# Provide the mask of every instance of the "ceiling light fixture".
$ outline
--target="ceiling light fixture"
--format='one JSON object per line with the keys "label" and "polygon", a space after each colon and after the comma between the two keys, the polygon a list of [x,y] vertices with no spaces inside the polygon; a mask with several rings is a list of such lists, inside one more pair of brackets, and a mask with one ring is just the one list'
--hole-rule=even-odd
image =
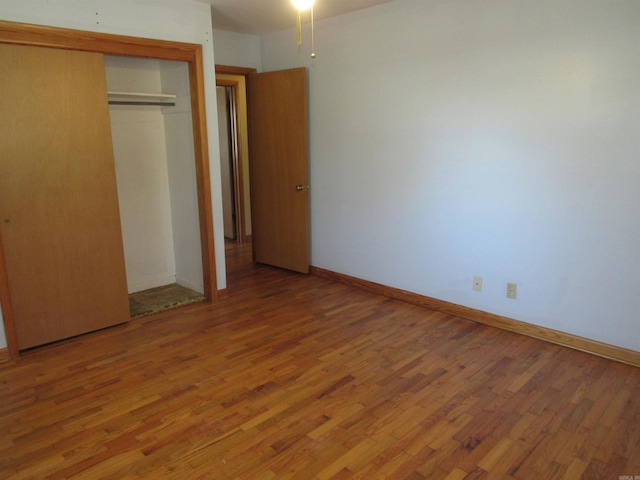
{"label": "ceiling light fixture", "polygon": [[297,45],[300,46],[302,42],[301,23],[301,14],[303,11],[310,10],[311,24],[311,58],[316,58],[315,50],[314,27],[314,11],[313,7],[314,3],[314,0],[292,0],[294,7],[298,10],[297,15]]}
{"label": "ceiling light fixture", "polygon": [[296,8],[300,11],[303,11],[309,9],[314,4],[313,0],[292,0],[292,2]]}

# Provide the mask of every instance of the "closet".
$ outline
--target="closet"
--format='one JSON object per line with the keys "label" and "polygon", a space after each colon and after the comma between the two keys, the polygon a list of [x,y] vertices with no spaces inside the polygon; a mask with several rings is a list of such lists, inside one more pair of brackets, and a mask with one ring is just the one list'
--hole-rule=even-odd
{"label": "closet", "polygon": [[203,291],[201,249],[200,240],[188,64],[176,61],[104,55],[119,205],[128,287],[131,303],[132,316],[150,313],[164,308],[202,299]]}
{"label": "closet", "polygon": [[216,298],[215,267],[201,47],[197,45],[0,22],[0,65],[12,65],[0,74],[0,144],[3,154],[0,164],[0,296],[9,350],[15,358],[17,351],[128,321],[130,313],[127,294],[167,284],[180,283],[210,301]]}

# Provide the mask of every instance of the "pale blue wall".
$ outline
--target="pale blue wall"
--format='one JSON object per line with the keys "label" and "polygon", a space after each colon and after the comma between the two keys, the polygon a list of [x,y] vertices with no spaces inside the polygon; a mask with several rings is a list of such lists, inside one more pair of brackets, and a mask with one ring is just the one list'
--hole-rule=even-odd
{"label": "pale blue wall", "polygon": [[[444,1],[398,0],[391,3],[316,23],[316,59],[311,61],[308,35],[298,50],[293,29],[261,37],[263,71],[309,66],[312,262],[315,266],[635,350],[640,350],[640,6],[637,0],[448,0]],[[519,299],[506,299],[506,282],[518,282]],[[473,275],[484,276],[483,292],[472,291]]]}

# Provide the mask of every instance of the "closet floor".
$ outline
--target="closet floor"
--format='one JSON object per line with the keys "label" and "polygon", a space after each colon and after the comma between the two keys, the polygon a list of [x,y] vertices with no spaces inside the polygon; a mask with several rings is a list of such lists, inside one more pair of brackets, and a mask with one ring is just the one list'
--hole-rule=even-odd
{"label": "closet floor", "polygon": [[201,294],[192,290],[177,284],[170,284],[134,293],[129,295],[129,301],[131,314],[131,318],[135,318],[180,306],[205,300],[205,297]]}

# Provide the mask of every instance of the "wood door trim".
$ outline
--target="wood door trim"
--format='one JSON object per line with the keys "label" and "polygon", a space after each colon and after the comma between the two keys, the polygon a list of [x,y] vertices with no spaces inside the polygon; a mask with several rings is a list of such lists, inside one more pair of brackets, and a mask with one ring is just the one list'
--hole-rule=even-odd
{"label": "wood door trim", "polygon": [[253,73],[257,73],[257,70],[254,68],[240,67],[224,65],[220,65],[216,64],[215,67],[215,72],[218,73],[246,76]]}
{"label": "wood door trim", "polygon": [[186,43],[85,31],[5,21],[0,20],[0,42],[21,45],[25,45],[102,53],[107,54],[192,62],[196,62],[196,52],[202,49],[201,45]]}
{"label": "wood door trim", "polygon": [[[203,270],[203,282],[205,298],[209,301],[218,300],[214,239],[207,132],[202,45],[76,30],[4,21],[0,20],[0,43],[23,45],[84,51],[106,54],[180,61],[188,62],[190,80],[192,116],[194,135],[194,150],[196,165],[196,177]],[[0,237],[0,302],[7,338],[8,349],[13,359],[19,355],[13,312],[11,307],[10,294]]]}
{"label": "wood door trim", "polygon": [[234,197],[234,204],[236,215],[236,238],[239,243],[244,243],[247,241],[246,230],[245,197],[244,178],[244,160],[248,152],[244,152],[241,139],[240,126],[240,121],[238,117],[238,106],[240,102],[239,81],[223,79],[218,79],[216,71],[216,86],[231,87],[233,94],[233,107],[231,112],[229,112],[233,124],[231,130],[235,138],[234,147],[231,151],[232,155],[233,169]]}
{"label": "wood door trim", "polygon": [[212,199],[210,183],[209,154],[208,145],[204,85],[204,71],[201,45],[197,46],[194,50],[195,60],[189,62],[191,104],[194,139],[194,150],[196,161],[196,179],[197,189],[203,271],[203,283],[205,296],[208,301],[217,300],[218,296],[217,292],[216,269],[213,229]]}

